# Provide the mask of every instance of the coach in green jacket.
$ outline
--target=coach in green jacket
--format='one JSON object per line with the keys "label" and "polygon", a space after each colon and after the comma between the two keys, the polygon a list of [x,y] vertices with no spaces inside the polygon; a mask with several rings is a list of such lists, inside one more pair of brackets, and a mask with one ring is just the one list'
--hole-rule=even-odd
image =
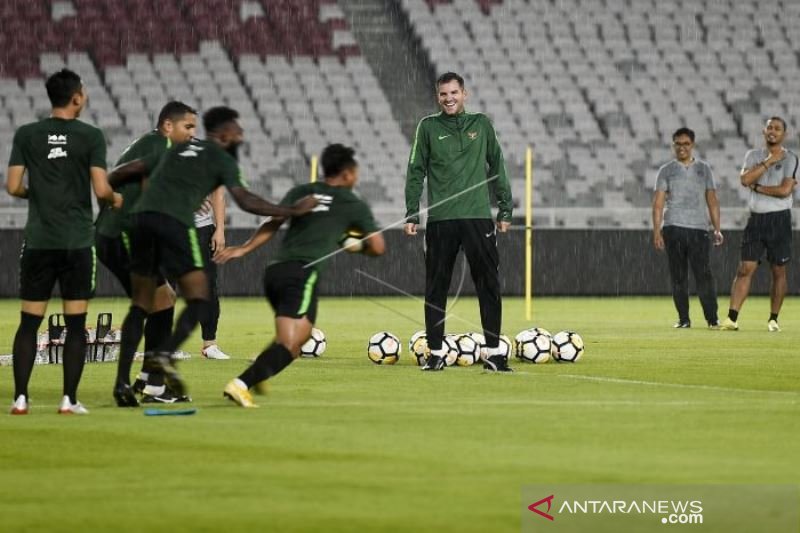
{"label": "coach in green jacket", "polygon": [[[491,122],[484,114],[466,112],[463,107],[467,97],[463,78],[456,73],[448,72],[439,77],[436,83],[437,100],[442,112],[423,118],[418,125],[409,160],[405,193],[407,213],[404,230],[407,235],[416,235],[419,221],[419,205],[424,179],[428,177],[428,199],[426,245],[426,302],[425,311],[426,331],[431,354],[423,370],[441,370],[445,367],[443,340],[447,295],[458,250],[464,250],[479,299],[481,319],[487,348],[483,354],[484,368],[493,371],[509,371],[506,352],[499,345],[502,311],[498,272],[499,260],[496,242],[496,231],[507,232],[512,215],[511,194],[501,149]],[[498,205],[497,222],[492,221],[490,190],[495,192]]]}

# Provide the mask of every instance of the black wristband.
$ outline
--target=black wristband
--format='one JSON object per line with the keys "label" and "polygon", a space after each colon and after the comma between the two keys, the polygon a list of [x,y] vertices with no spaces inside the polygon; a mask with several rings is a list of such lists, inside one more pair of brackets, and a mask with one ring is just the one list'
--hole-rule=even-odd
{"label": "black wristband", "polygon": [[753,191],[758,193],[759,185],[758,183],[754,183],[753,187]]}

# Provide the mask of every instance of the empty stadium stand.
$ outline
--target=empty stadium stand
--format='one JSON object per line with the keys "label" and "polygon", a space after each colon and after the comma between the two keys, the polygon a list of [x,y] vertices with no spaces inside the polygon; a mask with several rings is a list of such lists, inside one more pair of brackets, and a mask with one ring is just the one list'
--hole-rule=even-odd
{"label": "empty stadium stand", "polygon": [[[470,97],[469,108],[486,112],[494,121],[505,151],[516,199],[524,197],[523,162],[526,145],[534,146],[536,223],[549,227],[647,227],[654,170],[669,157],[669,134],[684,124],[698,132],[698,152],[717,170],[726,225],[741,225],[745,192],[738,184],[738,167],[747,148],[761,144],[760,128],[766,115],[781,114],[796,133],[799,36],[791,23],[800,16],[800,3],[787,0],[635,0],[395,0],[437,72],[453,69],[466,77]],[[8,0],[0,3],[0,47],[0,155],[7,157],[14,129],[49,112],[42,77],[64,65],[82,74],[91,95],[84,119],[105,129],[114,160],[133,136],[152,127],[157,111],[169,98],[181,99],[201,109],[224,103],[240,109],[248,140],[241,159],[255,191],[274,198],[308,177],[310,157],[331,141],[355,145],[363,166],[360,191],[375,204],[384,224],[402,217],[405,163],[410,146],[384,88],[364,57],[342,8],[333,0]],[[0,226],[19,226],[24,220],[24,203],[0,194]],[[256,220],[233,210],[234,225],[252,225]],[[798,148],[794,135],[787,146]]]}

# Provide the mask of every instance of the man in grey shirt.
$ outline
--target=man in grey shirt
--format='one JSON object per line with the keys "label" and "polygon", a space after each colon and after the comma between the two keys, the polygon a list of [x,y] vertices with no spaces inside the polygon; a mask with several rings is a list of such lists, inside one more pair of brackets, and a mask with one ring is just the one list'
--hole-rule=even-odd
{"label": "man in grey shirt", "polygon": [[713,245],[722,245],[723,238],[720,228],[720,213],[713,174],[709,164],[693,157],[695,135],[692,130],[684,127],[677,130],[672,136],[675,159],[664,165],[658,170],[652,208],[654,246],[658,250],[666,249],[672,286],[673,301],[678,313],[678,320],[674,328],[690,328],[688,270],[691,265],[705,319],[709,327],[716,330],[719,326],[717,311],[718,307],[715,284],[710,265],[710,250],[712,238],[709,234],[709,217],[713,228]]}
{"label": "man in grey shirt", "polygon": [[741,258],[732,287],[728,317],[722,322],[721,329],[732,331],[738,330],[738,314],[748,294],[752,278],[764,253],[771,267],[771,285],[770,289],[771,311],[767,326],[769,332],[779,332],[778,317],[787,288],[786,267],[791,258],[791,243],[792,239],[791,210],[798,166],[798,156],[782,146],[786,133],[786,123],[782,118],[775,116],[767,120],[764,130],[765,147],[747,151],[740,176],[742,185],[750,188],[748,204],[751,213],[744,232],[741,248]]}

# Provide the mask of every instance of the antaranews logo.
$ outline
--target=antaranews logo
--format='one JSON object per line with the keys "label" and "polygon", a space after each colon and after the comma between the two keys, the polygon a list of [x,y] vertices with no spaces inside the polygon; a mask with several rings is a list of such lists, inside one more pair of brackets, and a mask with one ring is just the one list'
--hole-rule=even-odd
{"label": "antaranews logo", "polygon": [[710,533],[722,533],[766,531],[773,533],[798,533],[797,526],[800,521],[800,486],[792,485],[697,484],[551,484],[523,485],[519,509],[523,533],[571,533],[602,532],[629,533],[662,533],[666,531],[706,531]]}
{"label": "antaranews logo", "polygon": [[[561,516],[574,515],[656,515],[662,524],[703,524],[703,506],[701,500],[675,500],[615,499],[611,500],[601,499],[566,499],[556,505],[554,513]],[[529,505],[528,510],[550,521],[555,521],[555,516],[550,513],[556,496],[552,494]],[[541,509],[546,504],[546,511]]]}

